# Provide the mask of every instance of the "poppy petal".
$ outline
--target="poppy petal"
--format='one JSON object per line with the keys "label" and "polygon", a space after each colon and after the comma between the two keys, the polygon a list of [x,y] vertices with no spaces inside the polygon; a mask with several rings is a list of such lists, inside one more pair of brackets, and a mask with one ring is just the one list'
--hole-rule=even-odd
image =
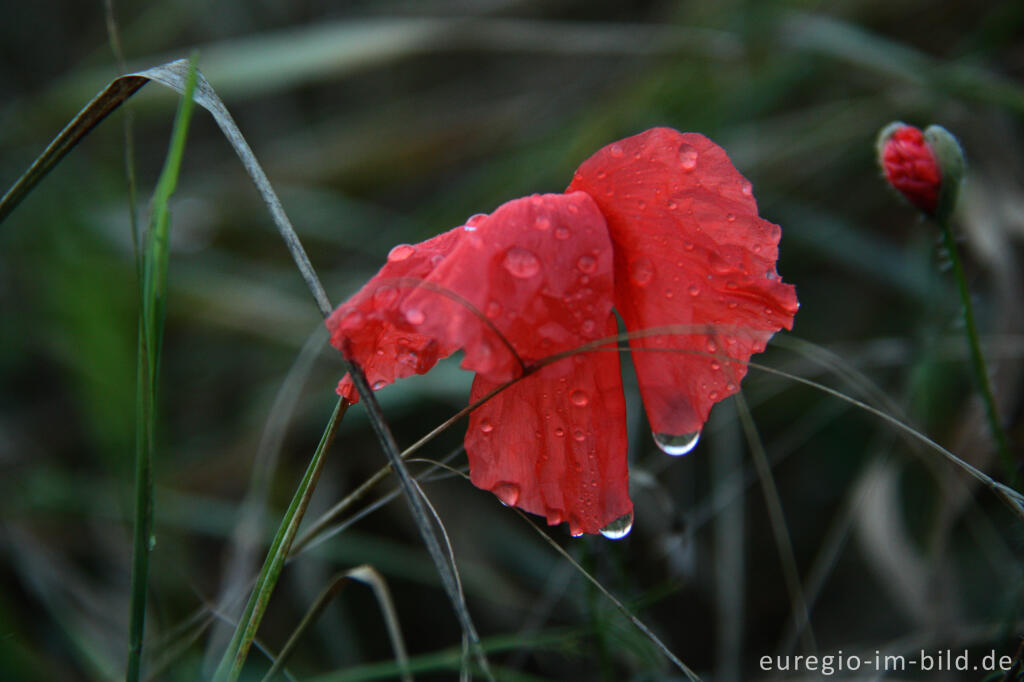
{"label": "poppy petal", "polygon": [[[733,167],[724,150],[702,135],[658,127],[603,148],[581,165],[567,191],[584,190],[594,198],[607,222],[615,251],[615,305],[633,336],[630,342],[644,404],[654,433],[684,435],[700,431],[713,404],[737,391],[751,353],[760,352],[776,330],[790,328],[798,306],[794,286],[781,282],[775,270],[780,227],[760,218],[749,182]],[[738,362],[722,362],[723,355]]]}
{"label": "poppy petal", "polygon": [[521,375],[528,366],[550,355],[568,350],[602,336],[601,324],[612,308],[613,272],[611,243],[605,221],[591,198],[583,193],[535,195],[507,202],[490,215],[480,215],[471,220],[454,250],[401,305],[406,322],[413,322],[419,332],[464,350],[463,368],[478,372],[488,380],[502,382]]}
{"label": "poppy petal", "polygon": [[[465,442],[473,484],[493,492],[506,504],[545,517],[551,526],[568,520],[571,534],[593,533],[633,511],[628,494],[627,448],[624,401],[618,351],[605,349],[565,357],[510,385],[472,412]],[[477,376],[473,384],[471,401],[477,401],[502,384]],[[601,333],[611,338],[617,333],[615,317],[610,313]]]}
{"label": "poppy petal", "polygon": [[[417,245],[401,244],[391,250],[386,263],[372,279],[328,317],[326,324],[331,334],[331,343],[363,368],[369,384],[376,390],[399,378],[426,373],[441,359],[453,353],[458,347],[419,332],[398,313],[402,302],[419,283],[425,281],[436,268],[453,250],[464,234],[462,228],[456,228]],[[338,385],[338,394],[354,403],[358,401],[358,395],[350,378],[347,374]]]}
{"label": "poppy petal", "polygon": [[[420,244],[396,246],[389,255],[388,262],[361,290],[332,313],[327,322],[333,344],[362,366],[372,387],[380,388],[401,377],[428,371],[438,360],[461,348],[465,353],[462,367],[482,373],[490,381],[505,381],[520,375],[531,364],[551,354],[569,350],[601,336],[599,323],[611,311],[613,282],[611,243],[605,221],[592,199],[584,193],[534,195],[506,203],[490,215],[474,216],[464,225]],[[339,393],[352,401],[356,394],[347,376],[339,385]]]}

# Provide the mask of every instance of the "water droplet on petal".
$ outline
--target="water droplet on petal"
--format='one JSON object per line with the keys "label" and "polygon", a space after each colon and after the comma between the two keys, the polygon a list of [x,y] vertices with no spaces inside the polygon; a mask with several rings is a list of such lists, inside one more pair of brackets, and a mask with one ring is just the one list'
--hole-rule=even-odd
{"label": "water droplet on petal", "polygon": [[502,312],[502,306],[496,301],[490,301],[486,307],[485,313],[488,318],[494,319],[500,316]]}
{"label": "water droplet on petal", "polygon": [[603,536],[609,539],[615,540],[623,538],[629,534],[632,528],[634,517],[633,512],[629,512],[608,524],[599,531]]}
{"label": "water droplet on petal", "polygon": [[711,391],[708,396],[710,400],[715,401],[719,400],[719,393],[716,391]]}
{"label": "water droplet on petal", "polygon": [[559,438],[564,437],[565,431],[564,433],[564,429],[560,427],[556,427],[554,431],[555,436]]}
{"label": "water droplet on petal", "polygon": [[425,314],[419,308],[410,308],[405,313],[405,318],[410,324],[417,325],[422,324],[425,319]]}
{"label": "water droplet on petal", "polygon": [[666,289],[664,293],[665,297],[665,298],[670,299],[674,297],[674,294],[672,290],[668,289]]}
{"label": "water droplet on petal", "polygon": [[717,351],[718,347],[714,340],[708,340],[706,347],[709,352],[713,353]]}
{"label": "water droplet on petal", "polygon": [[471,216],[466,222],[466,226],[473,227],[477,227],[482,221],[488,217],[487,214],[478,213]]}
{"label": "water droplet on petal", "polygon": [[700,288],[696,285],[690,285],[688,289],[689,294],[694,297],[698,296],[700,292]]}
{"label": "water droplet on petal", "polygon": [[669,201],[671,202],[668,202],[667,206],[669,210],[675,210],[678,208],[678,204],[674,201]]}
{"label": "water droplet on petal", "polygon": [[398,293],[394,287],[387,285],[382,285],[374,292],[373,299],[375,304],[382,307],[388,307],[396,300]]}
{"label": "water droplet on petal", "polygon": [[680,435],[662,434],[654,433],[653,437],[655,444],[665,453],[672,456],[679,456],[687,454],[695,448],[700,438],[701,433],[699,430],[693,433]]}
{"label": "water droplet on petal", "polygon": [[630,266],[630,276],[634,283],[638,285],[643,286],[649,283],[653,277],[654,271],[651,261],[644,256],[633,261]]}
{"label": "water droplet on petal", "polygon": [[572,537],[578,537],[583,536],[584,532],[580,523],[574,516],[569,516],[569,532]]}
{"label": "water droplet on petal", "polygon": [[487,434],[492,432],[494,428],[492,424],[489,420],[485,418],[480,423],[479,427],[481,432]]}
{"label": "water droplet on petal", "polygon": [[579,270],[585,273],[592,273],[596,270],[597,262],[593,256],[589,255],[582,255],[577,262],[577,266]]}
{"label": "water droplet on petal", "polygon": [[410,367],[414,369],[418,367],[419,358],[415,351],[407,350],[399,355],[397,359],[399,363]]}
{"label": "water droplet on petal", "polygon": [[535,228],[541,231],[545,231],[551,228],[551,222],[549,218],[545,216],[541,216],[536,219],[534,226]]}
{"label": "water droplet on petal", "polygon": [[609,153],[612,157],[619,158],[623,156],[624,152],[623,147],[619,144],[613,144],[609,149]]}
{"label": "water droplet on petal", "polygon": [[520,490],[519,486],[513,483],[503,482],[495,485],[491,490],[494,495],[498,497],[499,501],[506,506],[515,506],[519,499],[520,495]]}
{"label": "water droplet on petal", "polygon": [[678,149],[681,168],[686,172],[692,171],[696,168],[699,154],[696,148],[689,144],[683,142]]}
{"label": "water droplet on petal", "polygon": [[409,244],[399,244],[391,249],[387,257],[388,262],[400,262],[406,260],[415,253],[415,247]]}
{"label": "water droplet on petal", "polygon": [[744,181],[741,187],[742,194],[749,197],[752,196],[752,184],[748,181]]}
{"label": "water droplet on petal", "polygon": [[372,388],[374,391],[378,391],[385,387],[388,384],[383,380],[378,380],[373,383]]}
{"label": "water droplet on petal", "polygon": [[736,216],[732,213],[728,213],[726,216],[726,220],[731,223],[735,221],[736,220]]}
{"label": "water droplet on petal", "polygon": [[571,401],[574,405],[582,407],[587,405],[589,401],[587,394],[581,390],[576,390],[571,393],[570,398]]}
{"label": "water droplet on petal", "polygon": [[585,434],[583,430],[576,428],[573,433],[573,437],[577,442],[581,442],[585,440]]}
{"label": "water droplet on petal", "polygon": [[567,240],[570,236],[570,231],[565,226],[560,226],[555,229],[554,234],[555,237],[560,240]]}
{"label": "water droplet on petal", "polygon": [[589,335],[593,333],[596,329],[596,325],[593,320],[587,319],[582,322],[581,326],[581,330],[584,334]]}
{"label": "water droplet on petal", "polygon": [[503,263],[504,267],[509,273],[518,278],[529,278],[537,274],[540,269],[540,263],[536,256],[531,252],[521,247],[512,247],[506,252]]}

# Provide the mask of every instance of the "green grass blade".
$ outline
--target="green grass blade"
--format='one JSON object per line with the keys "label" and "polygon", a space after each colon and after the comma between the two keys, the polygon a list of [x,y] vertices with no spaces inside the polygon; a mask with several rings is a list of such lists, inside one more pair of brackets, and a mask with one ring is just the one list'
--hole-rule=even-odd
{"label": "green grass blade", "polygon": [[349,404],[345,399],[339,399],[326,429],[276,533],[249,599],[230,643],[214,675],[215,680],[237,680],[239,676],[286,559],[319,477],[324,461],[324,455],[334,438],[338,426]]}
{"label": "green grass blade", "polygon": [[153,486],[151,470],[154,448],[160,351],[163,329],[168,256],[167,242],[170,222],[169,201],[176,187],[193,107],[192,93],[195,83],[194,62],[190,62],[189,74],[184,94],[179,104],[167,157],[153,197],[149,230],[146,236],[143,256],[137,385],[134,532],[128,655],[126,681],[135,682],[140,677],[145,621],[153,516],[152,502]]}

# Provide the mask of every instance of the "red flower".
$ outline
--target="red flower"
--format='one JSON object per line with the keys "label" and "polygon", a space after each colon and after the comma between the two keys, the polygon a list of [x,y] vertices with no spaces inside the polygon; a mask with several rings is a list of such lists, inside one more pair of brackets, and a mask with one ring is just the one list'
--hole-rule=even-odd
{"label": "red flower", "polygon": [[[790,328],[798,306],[793,287],[780,281],[775,269],[780,228],[758,217],[750,185],[732,166],[723,150],[704,137],[659,127],[605,147],[579,167],[566,194],[537,195],[508,202],[488,216],[474,216],[468,223],[420,244],[395,246],[381,271],[327,319],[332,343],[361,365],[375,390],[402,376],[429,371],[439,358],[463,349],[462,367],[476,372],[470,401],[480,399],[510,379],[520,379],[472,412],[465,441],[473,484],[494,492],[503,502],[546,517],[549,525],[568,521],[571,533],[625,534],[632,517],[626,458],[625,408],[615,338],[618,330],[613,304],[626,324],[645,408],[659,445],[672,455],[691,450],[713,404],[738,390],[748,360],[779,328]],[[355,402],[355,389],[346,376],[338,393]]]}
{"label": "red flower", "polygon": [[936,213],[941,188],[942,173],[936,157],[921,131],[915,127],[897,123],[884,131],[880,149],[880,160],[888,182],[914,205],[929,215]]}

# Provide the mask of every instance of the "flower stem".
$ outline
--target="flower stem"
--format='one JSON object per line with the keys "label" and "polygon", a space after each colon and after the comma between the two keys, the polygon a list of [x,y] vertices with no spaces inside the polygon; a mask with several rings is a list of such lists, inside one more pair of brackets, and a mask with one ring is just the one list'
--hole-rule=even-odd
{"label": "flower stem", "polygon": [[961,301],[966,334],[974,373],[985,407],[986,414],[1007,478],[1008,485],[1015,486],[1017,477],[1017,467],[1010,452],[1007,438],[1000,419],[989,379],[988,369],[983,355],[967,282],[963,267],[959,255],[949,217],[935,217],[942,231]]}

